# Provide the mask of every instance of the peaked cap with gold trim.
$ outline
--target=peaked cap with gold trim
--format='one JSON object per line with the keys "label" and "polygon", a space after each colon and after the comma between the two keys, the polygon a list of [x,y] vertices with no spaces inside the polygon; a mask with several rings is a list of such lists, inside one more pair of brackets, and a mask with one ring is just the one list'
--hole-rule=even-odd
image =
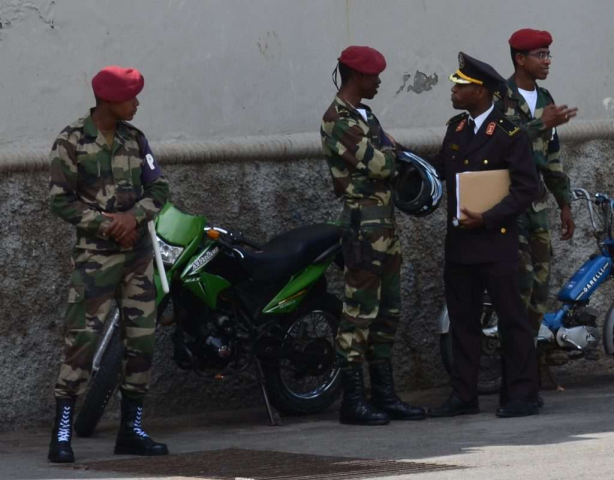
{"label": "peaked cap with gold trim", "polygon": [[483,85],[491,90],[495,90],[503,84],[505,80],[493,67],[462,52],[458,53],[459,68],[449,78],[452,82],[460,84],[472,84]]}

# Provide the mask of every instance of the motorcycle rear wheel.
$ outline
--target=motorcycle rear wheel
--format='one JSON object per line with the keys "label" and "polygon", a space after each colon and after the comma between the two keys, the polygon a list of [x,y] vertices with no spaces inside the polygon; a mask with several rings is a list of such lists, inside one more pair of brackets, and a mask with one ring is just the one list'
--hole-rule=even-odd
{"label": "motorcycle rear wheel", "polygon": [[302,365],[289,358],[283,358],[274,364],[263,364],[267,391],[272,405],[282,413],[300,415],[316,413],[324,410],[334,402],[340,393],[341,384],[339,366],[336,357],[335,342],[342,306],[339,299],[328,293],[320,297],[313,298],[300,308],[296,315],[290,316],[283,324],[285,335],[281,348],[298,347],[303,354],[313,352],[328,359],[320,364]]}
{"label": "motorcycle rear wheel", "polygon": [[[502,379],[501,374],[501,354],[499,346],[499,342],[497,338],[488,337],[483,334],[481,336],[482,348],[480,360],[480,367],[478,381],[478,394],[483,395],[495,394],[500,391]],[[452,349],[452,337],[450,332],[440,335],[440,349],[443,365],[450,376],[452,373],[453,358]],[[482,328],[491,328],[497,325],[497,318],[492,306],[489,302],[485,302],[481,320]],[[444,315],[448,315],[447,308]]]}

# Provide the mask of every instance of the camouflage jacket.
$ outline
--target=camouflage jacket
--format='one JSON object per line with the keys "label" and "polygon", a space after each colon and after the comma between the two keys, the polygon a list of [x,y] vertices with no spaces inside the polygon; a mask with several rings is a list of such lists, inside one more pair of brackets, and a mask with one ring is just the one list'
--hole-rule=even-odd
{"label": "camouflage jacket", "polygon": [[119,122],[116,127],[113,149],[109,147],[104,135],[97,130],[90,114],[62,130],[55,142],[50,155],[50,208],[53,214],[77,227],[76,248],[101,251],[121,251],[120,244],[104,235],[112,220],[101,213],[123,212],[130,211],[135,215],[140,231],[140,236],[134,248],[141,248],[150,244],[146,223],[154,218],[167,200],[169,188],[142,132],[128,123]]}
{"label": "camouflage jacket", "polygon": [[[497,106],[503,111],[507,118],[527,132],[532,141],[533,157],[538,170],[547,189],[552,193],[559,204],[570,204],[572,200],[569,177],[565,174],[560,157],[560,146],[558,133],[555,128],[551,129],[545,129],[541,120],[544,107],[550,104],[554,104],[554,100],[546,88],[536,86],[538,94],[534,117],[531,114],[530,109],[524,98],[519,92],[513,76],[508,79],[507,90],[503,96],[496,101]],[[532,207],[535,212],[541,211],[547,207],[547,190],[542,186],[543,196],[533,203]]]}
{"label": "camouflage jacket", "polygon": [[372,205],[387,206],[391,204],[392,181],[395,170],[396,153],[392,144],[385,135],[378,120],[367,106],[361,104],[358,108],[364,109],[367,117],[366,121],[356,108],[336,96],[323,117],[320,131],[323,149],[331,174],[336,197],[341,197],[348,206],[363,205]]}

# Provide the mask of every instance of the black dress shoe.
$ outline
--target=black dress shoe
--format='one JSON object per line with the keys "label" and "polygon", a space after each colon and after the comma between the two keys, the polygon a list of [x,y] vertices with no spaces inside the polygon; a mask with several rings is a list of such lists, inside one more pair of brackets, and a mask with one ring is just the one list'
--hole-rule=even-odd
{"label": "black dress shoe", "polygon": [[496,415],[501,418],[512,418],[529,416],[538,414],[539,410],[538,403],[518,400],[512,400],[504,407],[502,407],[497,410]]}
{"label": "black dress shoe", "polygon": [[429,409],[429,416],[434,417],[451,417],[466,414],[479,414],[480,411],[477,399],[470,402],[464,402],[454,393],[440,406],[435,408]]}

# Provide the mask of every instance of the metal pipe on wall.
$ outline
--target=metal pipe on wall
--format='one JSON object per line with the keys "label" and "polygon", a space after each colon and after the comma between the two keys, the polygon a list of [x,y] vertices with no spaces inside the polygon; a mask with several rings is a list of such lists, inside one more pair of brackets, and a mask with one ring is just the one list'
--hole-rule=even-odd
{"label": "metal pipe on wall", "polygon": [[[152,143],[152,148],[160,162],[164,164],[266,161],[283,161],[305,159],[321,159],[322,155],[319,134],[313,133],[241,137],[203,142],[190,142],[172,143],[168,142]],[[614,140],[614,120],[580,120],[560,127],[560,137],[562,142],[567,143],[595,140]],[[21,148],[14,150],[8,149],[0,152],[0,172],[33,171],[41,171],[47,168],[49,150]],[[389,130],[399,143],[420,153],[426,154],[435,152],[439,149],[446,129],[442,128],[395,129]]]}

